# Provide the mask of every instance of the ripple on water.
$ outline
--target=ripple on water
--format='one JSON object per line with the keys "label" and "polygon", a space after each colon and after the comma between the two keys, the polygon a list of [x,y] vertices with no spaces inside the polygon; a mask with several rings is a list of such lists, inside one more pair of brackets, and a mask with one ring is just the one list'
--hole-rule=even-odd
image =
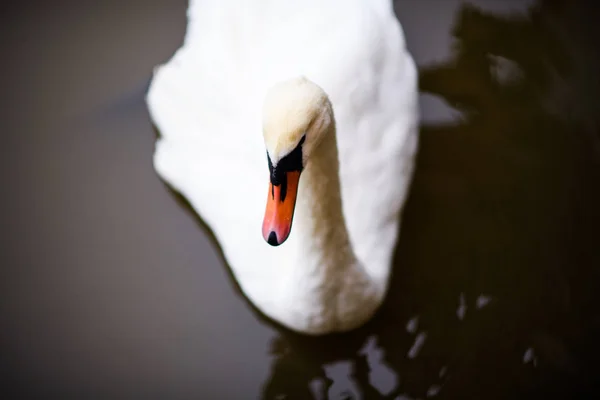
{"label": "ripple on water", "polygon": [[406,325],[406,330],[407,332],[412,334],[416,333],[416,332],[418,328],[419,316],[415,316],[408,321]]}
{"label": "ripple on water", "polygon": [[420,332],[415,338],[415,340],[412,346],[409,350],[407,354],[408,358],[413,359],[417,357],[423,346],[425,342],[427,336],[426,332]]}

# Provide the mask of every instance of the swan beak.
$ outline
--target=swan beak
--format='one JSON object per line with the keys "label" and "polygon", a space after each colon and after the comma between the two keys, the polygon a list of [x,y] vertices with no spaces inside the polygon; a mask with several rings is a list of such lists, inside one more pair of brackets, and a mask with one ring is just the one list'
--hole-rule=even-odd
{"label": "swan beak", "polygon": [[293,219],[300,176],[300,171],[291,171],[285,173],[281,182],[277,186],[270,182],[266,208],[262,229],[263,236],[266,242],[273,246],[278,246],[285,242],[290,233]]}

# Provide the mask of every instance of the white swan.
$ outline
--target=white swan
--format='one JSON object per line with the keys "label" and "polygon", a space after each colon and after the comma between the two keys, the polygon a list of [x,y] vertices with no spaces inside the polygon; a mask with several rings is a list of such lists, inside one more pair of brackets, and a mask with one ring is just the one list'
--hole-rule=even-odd
{"label": "white swan", "polygon": [[293,330],[312,335],[350,330],[363,324],[375,313],[386,294],[401,212],[411,180],[418,139],[417,72],[390,0],[190,0],[184,44],[167,63],[156,68],[147,97],[150,116],[161,135],[156,144],[153,164],[160,177],[189,200],[190,204],[211,228],[244,294],[267,316]]}

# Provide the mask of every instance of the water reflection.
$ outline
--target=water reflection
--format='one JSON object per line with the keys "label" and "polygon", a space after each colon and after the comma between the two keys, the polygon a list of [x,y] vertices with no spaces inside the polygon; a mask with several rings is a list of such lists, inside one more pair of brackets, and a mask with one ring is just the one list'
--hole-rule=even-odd
{"label": "water reflection", "polygon": [[[374,321],[355,333],[315,339],[282,332],[272,343],[273,364],[270,379],[265,383],[262,399],[350,398],[385,399],[440,397],[473,398],[513,398],[540,395],[573,397],[586,391],[598,371],[589,348],[599,316],[590,306],[597,297],[589,280],[597,276],[598,252],[594,250],[593,230],[600,220],[597,212],[599,171],[593,148],[597,136],[585,131],[585,124],[563,111],[560,87],[573,86],[574,73],[567,35],[557,35],[567,23],[557,17],[569,14],[568,3],[554,2],[538,4],[526,15],[498,16],[465,4],[458,12],[453,30],[456,41],[453,58],[441,64],[421,67],[421,91],[440,97],[462,114],[455,124],[423,125],[421,148],[415,180],[405,214],[392,285],[387,303]],[[586,101],[571,92],[573,102]]]}

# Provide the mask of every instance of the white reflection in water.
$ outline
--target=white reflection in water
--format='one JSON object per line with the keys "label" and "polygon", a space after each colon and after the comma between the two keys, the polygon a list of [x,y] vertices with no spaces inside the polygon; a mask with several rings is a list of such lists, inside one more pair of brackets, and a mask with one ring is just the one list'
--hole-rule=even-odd
{"label": "white reflection in water", "polygon": [[447,367],[445,366],[441,368],[439,372],[439,377],[441,378],[445,375],[447,371]]}
{"label": "white reflection in water", "polygon": [[407,332],[412,334],[416,333],[418,326],[419,316],[415,316],[407,322],[406,329]]}
{"label": "white reflection in water", "polygon": [[325,400],[322,395],[325,384],[323,380],[324,379],[316,378],[309,382],[309,388],[311,391],[315,400]]}
{"label": "white reflection in water", "polygon": [[416,357],[419,353],[421,349],[425,342],[427,335],[425,332],[420,332],[416,337],[412,347],[410,349],[407,354],[408,358],[412,359]]}
{"label": "white reflection in water", "polygon": [[532,362],[535,367],[537,364],[537,357],[535,356],[533,348],[528,348],[525,352],[523,356],[523,363],[526,364]]}
{"label": "white reflection in water", "polygon": [[459,120],[463,119],[463,114],[458,110],[450,106],[447,101],[439,96],[429,93],[423,93],[419,95],[419,101],[422,112],[421,119],[423,123],[432,124],[451,124]]}
{"label": "white reflection in water", "polygon": [[[400,387],[400,377],[384,360],[384,351],[377,345],[377,338],[374,334],[368,338],[358,353],[365,356],[369,369],[369,374],[368,378],[370,386],[375,389],[383,396],[388,396]],[[354,365],[350,360],[324,365],[325,375],[333,382],[327,391],[327,399],[360,399],[363,394],[352,377]],[[407,353],[407,358],[414,359],[419,355],[427,339],[427,333],[423,331],[418,332],[420,319],[420,315],[415,315],[407,321],[405,328],[409,334],[415,335],[414,341]],[[308,384],[315,399],[324,400],[323,394],[326,382],[322,379],[314,379]],[[459,296],[459,302],[456,314],[459,320],[464,320],[468,308],[465,293],[461,292]],[[476,309],[481,309],[492,303],[493,297],[481,293],[476,299],[474,305]],[[439,384],[432,384],[425,393],[425,398],[431,398],[439,395],[443,386]],[[523,363],[533,362],[536,366],[536,358],[531,348],[524,353]],[[442,366],[438,373],[439,378],[446,377],[448,370],[448,366]],[[407,394],[401,394],[394,399],[399,400],[420,400],[411,397]]]}
{"label": "white reflection in water", "polygon": [[441,386],[436,384],[432,384],[434,385],[430,386],[428,390],[427,389],[426,397],[433,397],[440,393],[441,387]]}
{"label": "white reflection in water", "polygon": [[492,300],[490,296],[488,296],[481,294],[476,300],[476,308],[479,309],[483,308],[484,307],[489,304],[491,300]]}
{"label": "white reflection in water", "polygon": [[461,293],[459,297],[459,306],[456,312],[457,316],[459,320],[463,320],[465,316],[467,309],[464,293]]}
{"label": "white reflection in water", "polygon": [[360,392],[357,386],[350,377],[352,373],[353,367],[351,363],[346,361],[324,365],[325,375],[333,382],[328,391],[328,399],[345,399],[349,398],[354,399],[361,399]]}
{"label": "white reflection in water", "polygon": [[493,78],[499,83],[504,85],[514,83],[519,80],[523,78],[523,72],[516,62],[513,61],[501,56],[492,55],[488,55],[490,62],[490,72]]}
{"label": "white reflection in water", "polygon": [[377,346],[377,340],[375,336],[370,336],[365,345],[360,351],[360,354],[365,354],[369,368],[369,383],[383,395],[387,395],[393,391],[398,386],[399,382],[398,376],[393,369],[386,365],[383,360],[384,356],[383,350],[379,349]]}

